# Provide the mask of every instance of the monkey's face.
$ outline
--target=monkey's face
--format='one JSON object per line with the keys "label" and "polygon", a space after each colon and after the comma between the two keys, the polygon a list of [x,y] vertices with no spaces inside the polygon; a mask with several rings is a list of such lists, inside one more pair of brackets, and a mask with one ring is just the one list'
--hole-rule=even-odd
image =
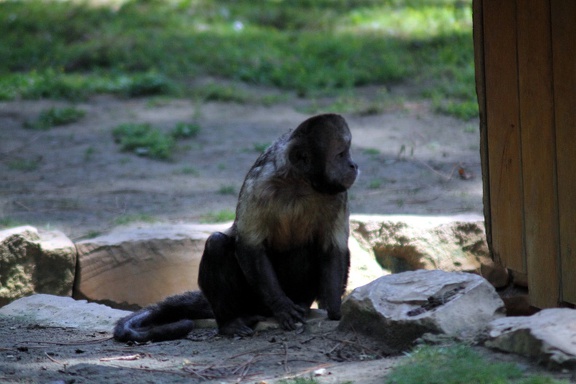
{"label": "monkey's face", "polygon": [[353,185],[358,173],[358,166],[352,159],[350,152],[351,134],[345,121],[341,116],[329,114],[316,116],[307,120],[298,127],[292,136],[293,144],[290,153],[290,161],[302,174],[307,179],[314,189],[321,193],[334,194],[344,192]]}

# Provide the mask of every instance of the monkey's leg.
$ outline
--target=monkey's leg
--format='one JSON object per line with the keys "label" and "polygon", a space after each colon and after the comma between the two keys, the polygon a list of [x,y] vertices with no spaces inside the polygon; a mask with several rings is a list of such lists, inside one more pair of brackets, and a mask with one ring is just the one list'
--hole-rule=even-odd
{"label": "monkey's leg", "polygon": [[341,299],[346,287],[348,275],[349,263],[349,253],[348,249],[344,250],[339,250],[334,248],[321,257],[323,261],[320,271],[320,284],[319,307],[327,310],[328,318],[332,320],[339,320],[341,317]]}
{"label": "monkey's leg", "polygon": [[264,319],[259,299],[249,286],[235,257],[235,241],[233,237],[218,232],[211,235],[207,240],[200,265],[198,283],[212,307],[221,334],[228,335],[248,336],[253,334],[253,328],[259,320]]}

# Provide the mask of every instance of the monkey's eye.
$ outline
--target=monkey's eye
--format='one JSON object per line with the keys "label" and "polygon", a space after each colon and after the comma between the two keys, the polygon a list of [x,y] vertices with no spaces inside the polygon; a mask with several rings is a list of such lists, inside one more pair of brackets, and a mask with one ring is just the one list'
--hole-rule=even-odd
{"label": "monkey's eye", "polygon": [[343,151],[337,154],[337,158],[341,159],[345,157],[347,152],[348,151]]}

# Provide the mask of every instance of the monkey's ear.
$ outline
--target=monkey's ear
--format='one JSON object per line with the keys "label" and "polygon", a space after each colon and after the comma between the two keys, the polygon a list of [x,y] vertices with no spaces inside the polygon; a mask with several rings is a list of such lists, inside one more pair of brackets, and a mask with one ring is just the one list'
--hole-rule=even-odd
{"label": "monkey's ear", "polygon": [[298,146],[293,146],[289,151],[288,157],[291,164],[298,168],[298,169],[305,170],[309,169],[311,161],[310,154],[302,148]]}

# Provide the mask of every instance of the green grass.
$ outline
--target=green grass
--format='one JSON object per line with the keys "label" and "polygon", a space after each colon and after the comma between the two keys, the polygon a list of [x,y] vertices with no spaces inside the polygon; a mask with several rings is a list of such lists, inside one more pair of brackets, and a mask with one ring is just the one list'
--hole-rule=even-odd
{"label": "green grass", "polygon": [[41,111],[37,119],[33,121],[29,121],[25,122],[24,127],[26,128],[38,130],[47,130],[53,127],[70,124],[79,120],[85,115],[85,111],[72,107],[66,107],[64,108],[50,108]]}
{"label": "green grass", "polygon": [[391,374],[386,377],[385,383],[390,384],[458,384],[462,383],[473,384],[504,384],[508,383],[527,384],[563,383],[546,377],[538,376],[526,377],[520,367],[513,363],[495,362],[489,361],[467,345],[458,344],[449,346],[420,346],[413,352],[409,354],[409,358],[400,365],[393,368]]}
{"label": "green grass", "polygon": [[192,123],[178,122],[172,131],[172,136],[176,139],[182,139],[189,138],[197,136],[200,130],[200,126],[198,124]]}
{"label": "green grass", "polygon": [[164,133],[160,129],[152,127],[150,124],[144,123],[139,124],[135,123],[127,123],[116,126],[112,131],[112,135],[123,151],[132,152],[138,155],[151,157],[153,159],[166,160],[170,159],[176,149],[176,144],[178,140],[194,137],[200,132],[200,125],[181,122],[176,124],[169,133]]}
{"label": "green grass", "polygon": [[116,217],[113,221],[115,225],[126,225],[139,222],[142,223],[153,223],[157,221],[157,219],[147,214],[127,214],[120,216]]}
{"label": "green grass", "polygon": [[141,156],[147,156],[155,159],[166,160],[170,159],[176,149],[176,145],[179,140],[191,138],[196,136],[200,130],[199,124],[179,122],[175,126],[169,133],[165,133],[147,123],[127,123],[116,126],[112,131],[113,138],[120,146],[123,151],[132,152]]}
{"label": "green grass", "polygon": [[170,135],[166,134],[146,123],[141,124],[128,123],[119,125],[113,129],[112,133],[115,140],[120,146],[123,151],[129,151],[142,156],[148,156],[152,158],[164,160],[169,159],[172,155],[175,149],[176,144],[174,138]]}
{"label": "green grass", "polygon": [[215,212],[212,212],[207,214],[202,217],[200,221],[203,223],[220,223],[234,220],[235,216],[235,212],[231,210],[227,209],[226,209]]}
{"label": "green grass", "polygon": [[1,217],[0,220],[0,229],[4,229],[17,227],[25,224],[19,221],[9,217]]}
{"label": "green grass", "polygon": [[[0,99],[34,98],[81,99],[96,93],[110,93],[128,97],[159,95],[198,96],[207,100],[249,102],[254,98],[238,88],[216,85],[197,88],[188,86],[190,79],[205,75],[242,81],[251,84],[274,86],[306,96],[324,95],[369,84],[373,85],[412,81],[427,85],[426,96],[437,98],[437,110],[467,118],[475,113],[474,74],[470,0],[429,1],[425,0],[286,1],[266,0],[255,4],[248,0],[226,0],[215,2],[208,0],[134,0],[95,5],[90,2],[31,1],[0,1]],[[377,113],[379,107],[363,100],[356,108],[366,113]]]}
{"label": "green grass", "polygon": [[218,193],[224,195],[236,195],[236,188],[232,185],[224,185],[219,188]]}
{"label": "green grass", "polygon": [[29,172],[34,171],[38,169],[40,165],[40,160],[36,159],[20,159],[16,158],[8,161],[7,164],[8,168],[12,170],[25,172]]}

